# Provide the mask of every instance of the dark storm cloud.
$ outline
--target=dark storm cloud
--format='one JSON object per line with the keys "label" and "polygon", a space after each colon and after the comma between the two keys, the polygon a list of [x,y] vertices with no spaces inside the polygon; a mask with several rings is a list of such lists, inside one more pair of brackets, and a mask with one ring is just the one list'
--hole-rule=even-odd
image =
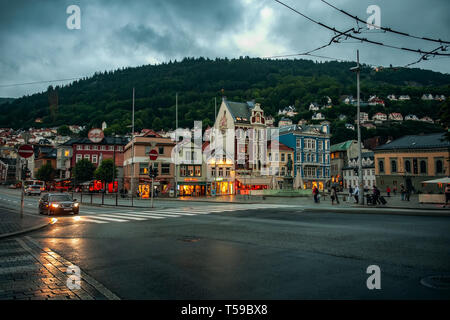
{"label": "dark storm cloud", "polygon": [[[369,5],[378,5],[381,10],[381,25],[414,35],[449,40],[450,36],[450,20],[447,15],[450,10],[450,1],[442,0],[419,1],[401,0],[392,1],[388,0],[326,0],[330,3],[366,21],[369,15],[366,11]],[[334,33],[311,22],[286,8],[275,3],[272,7],[278,11],[277,24],[272,30],[273,34],[278,34],[291,52],[304,52],[328,43]],[[356,48],[361,50],[361,60],[368,63],[382,65],[396,65],[401,66],[416,60],[420,57],[416,54],[369,44],[363,44],[351,39],[349,39],[343,43],[333,45],[315,54],[346,59],[354,59]],[[295,1],[291,0],[286,2],[302,12],[306,13],[314,19],[342,31],[358,26],[352,19],[333,9],[319,0],[313,1]],[[408,47],[413,49],[432,50],[439,46],[439,44],[425,41],[420,41],[406,37],[374,30],[370,31],[366,29],[360,36],[369,38],[373,40],[401,47]],[[426,62],[422,62],[418,67],[444,72],[450,72],[450,65],[444,57]],[[360,22],[359,26],[366,27]]]}
{"label": "dark storm cloud", "polygon": [[[16,0],[12,1],[0,1],[0,84],[67,78],[90,75],[96,71],[115,69],[124,66],[134,66],[183,58],[184,56],[235,57],[243,55],[266,56],[307,51],[328,42],[332,34],[271,0],[137,0],[129,1],[93,0]],[[363,19],[367,19],[366,7],[373,4],[380,5],[383,25],[420,35],[445,39],[449,38],[450,23],[447,14],[450,10],[450,2],[443,0],[416,1],[400,0],[395,1],[379,0],[328,0],[334,4],[357,15]],[[317,52],[322,55],[348,59],[354,59],[356,47],[361,50],[361,61],[380,65],[402,65],[417,59],[417,55],[348,41]],[[283,0],[290,5],[325,23],[343,30],[355,26],[354,22],[317,0]],[[407,47],[433,50],[433,44],[384,33],[370,32],[363,35],[372,39]],[[66,25],[66,8],[73,3],[81,8],[81,30],[67,30]],[[47,83],[41,85],[0,88],[0,96],[18,96],[46,89]],[[420,63],[419,67],[450,73],[449,59],[437,59],[432,61]]]}

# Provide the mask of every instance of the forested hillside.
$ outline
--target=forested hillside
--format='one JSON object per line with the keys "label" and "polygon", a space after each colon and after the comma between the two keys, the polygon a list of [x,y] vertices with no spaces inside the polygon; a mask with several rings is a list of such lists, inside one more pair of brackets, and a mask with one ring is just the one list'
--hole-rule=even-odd
{"label": "forested hillside", "polygon": [[[290,105],[295,105],[300,113],[294,120],[309,119],[312,114],[307,108],[311,102],[322,103],[326,95],[332,98],[334,108],[326,110],[327,119],[331,120],[335,129],[344,126],[336,120],[341,113],[353,118],[356,111],[354,107],[340,104],[341,95],[356,95],[355,75],[348,70],[354,63],[334,62],[316,63],[309,60],[269,60],[248,58],[224,59],[186,58],[182,61],[100,72],[91,77],[76,81],[67,86],[52,88],[45,92],[23,97],[0,105],[0,127],[45,127],[73,124],[99,126],[105,120],[110,130],[120,134],[129,131],[131,122],[132,88],[136,89],[136,128],[170,129],[175,127],[175,95],[178,91],[179,113],[179,126],[192,128],[194,120],[203,120],[204,126],[211,125],[214,118],[214,96],[219,104],[222,94],[230,100],[243,101],[254,99],[262,104],[265,112],[276,116],[278,110]],[[399,111],[405,114],[413,113],[420,117],[427,115],[437,120],[441,103],[434,101],[425,102],[419,99],[423,93],[450,95],[450,75],[419,69],[383,69],[378,72],[366,65],[361,73],[361,94],[364,101],[371,95],[378,95],[386,101],[386,107],[365,107],[370,116],[378,111],[388,112]],[[413,100],[407,102],[389,102],[385,97],[390,94],[409,94]],[[43,118],[43,123],[35,124],[35,118]]]}

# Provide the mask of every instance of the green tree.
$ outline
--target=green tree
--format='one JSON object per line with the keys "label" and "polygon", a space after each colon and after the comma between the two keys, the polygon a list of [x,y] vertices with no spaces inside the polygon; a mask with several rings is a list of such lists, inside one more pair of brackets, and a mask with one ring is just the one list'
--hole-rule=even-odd
{"label": "green tree", "polygon": [[72,134],[72,132],[67,125],[63,125],[61,126],[57,129],[57,131],[58,135],[65,136],[71,136]]}
{"label": "green tree", "polygon": [[116,166],[113,164],[113,160],[111,159],[105,159],[107,160],[103,160],[94,173],[94,177],[99,180],[106,182],[111,182],[113,181],[113,177],[117,178],[117,174],[118,174]]}
{"label": "green tree", "polygon": [[152,129],[155,130],[159,130],[161,129],[163,125],[161,119],[159,117],[155,117],[152,122]]}
{"label": "green tree", "polygon": [[41,166],[38,170],[36,174],[36,178],[39,180],[41,180],[47,182],[52,180],[54,176],[55,171],[52,166],[51,163],[46,163],[45,165]]}
{"label": "green tree", "polygon": [[78,184],[87,181],[92,180],[94,175],[95,167],[90,161],[86,159],[81,159],[83,160],[78,161],[73,169],[72,174],[74,178],[76,184]]}
{"label": "green tree", "polygon": [[441,106],[439,115],[440,117],[440,121],[443,127],[447,130],[446,134],[446,138],[449,142],[450,140],[450,106],[448,100],[446,100]]}

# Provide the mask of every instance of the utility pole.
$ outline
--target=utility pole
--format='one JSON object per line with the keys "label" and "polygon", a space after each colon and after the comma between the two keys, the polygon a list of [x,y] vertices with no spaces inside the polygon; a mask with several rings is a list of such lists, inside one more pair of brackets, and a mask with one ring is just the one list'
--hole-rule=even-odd
{"label": "utility pole", "polygon": [[175,135],[175,146],[176,150],[175,157],[175,167],[174,180],[175,184],[174,191],[174,197],[177,198],[178,196],[178,191],[177,193],[178,185],[178,178],[177,180],[178,172],[178,154],[179,152],[177,148],[178,140],[177,132],[178,128],[178,93],[176,93],[176,116]]}
{"label": "utility pole", "polygon": [[131,150],[132,156],[132,161],[131,165],[132,169],[131,180],[131,194],[133,198],[136,186],[135,185],[135,173],[134,156],[135,158],[134,149],[134,119],[135,99],[135,89],[133,86],[132,105],[132,133],[131,137],[132,143],[132,152]]}
{"label": "utility pole", "polygon": [[[218,191],[217,184],[218,167],[217,164],[218,160],[217,155],[217,143],[216,128],[214,128],[214,156],[215,154],[214,160],[215,158],[214,164],[215,168],[214,185],[214,196],[217,196]],[[217,100],[215,96],[215,123],[216,125],[217,117]]]}
{"label": "utility pole", "polygon": [[116,154],[115,149],[116,151],[116,136],[114,132],[113,134],[114,139],[113,146],[113,158],[112,175],[112,186],[113,194],[115,191],[115,170]]}
{"label": "utility pole", "polygon": [[359,201],[358,199],[359,204],[364,204],[364,193],[363,176],[362,161],[361,138],[361,132],[360,125],[361,121],[360,116],[360,71],[359,54],[359,50],[357,50],[357,66],[352,68],[351,67],[351,71],[356,72],[357,80],[357,126],[358,148],[358,173],[359,195]]}

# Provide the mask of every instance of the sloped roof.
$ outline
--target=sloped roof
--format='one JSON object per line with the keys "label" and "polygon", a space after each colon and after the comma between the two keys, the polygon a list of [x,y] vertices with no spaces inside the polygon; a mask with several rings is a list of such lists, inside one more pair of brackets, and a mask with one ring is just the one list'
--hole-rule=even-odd
{"label": "sloped roof", "polygon": [[346,151],[353,143],[353,140],[347,140],[349,141],[342,142],[337,144],[331,145],[330,150],[330,152],[342,151]]}
{"label": "sloped roof", "polygon": [[130,140],[129,138],[125,137],[105,137],[101,142],[97,143],[93,143],[89,138],[85,137],[81,138],[73,138],[62,144],[62,145],[67,146],[71,146],[75,144],[84,144],[111,145],[115,144],[116,145],[126,145]]}
{"label": "sloped roof", "polygon": [[410,135],[397,139],[393,141],[380,146],[375,149],[376,151],[383,150],[408,149],[423,149],[446,148],[450,148],[450,141],[445,140],[445,133],[434,133],[436,134],[418,135]]}
{"label": "sloped roof", "polygon": [[225,100],[225,102],[233,118],[236,119],[237,117],[241,118],[245,118],[250,121],[251,114],[250,110],[255,106],[250,102],[244,103],[236,102]]}

